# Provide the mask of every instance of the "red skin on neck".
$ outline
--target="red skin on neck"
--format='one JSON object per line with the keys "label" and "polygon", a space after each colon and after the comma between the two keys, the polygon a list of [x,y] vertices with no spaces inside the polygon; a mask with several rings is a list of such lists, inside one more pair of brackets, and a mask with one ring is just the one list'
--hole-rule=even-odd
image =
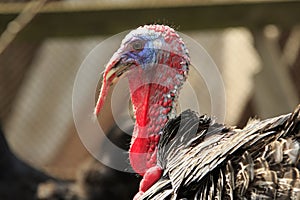
{"label": "red skin on neck", "polygon": [[132,138],[132,143],[129,152],[129,156],[131,164],[134,170],[138,173],[143,176],[146,170],[156,165],[156,150],[160,135],[159,137],[158,133],[163,126],[163,120],[159,125],[158,118],[160,114],[158,111],[160,109],[159,106],[155,106],[155,103],[151,97],[154,97],[154,93],[158,91],[159,86],[155,84],[148,84],[140,87],[133,92],[131,98],[135,109],[135,113],[139,113],[136,116],[136,122]]}
{"label": "red skin on neck", "polygon": [[[135,196],[134,200],[139,199],[142,194],[146,191],[161,177],[163,170],[160,166],[157,165],[157,148],[160,137],[159,133],[168,120],[168,116],[174,106],[172,101],[176,100],[177,90],[175,87],[180,88],[185,76],[181,65],[182,57],[171,52],[167,59],[164,66],[157,66],[151,69],[151,74],[146,74],[150,71],[146,71],[137,65],[134,72],[127,75],[129,82],[132,103],[135,111],[136,122],[131,142],[129,153],[130,162],[133,169],[138,173],[143,176],[143,178],[140,184],[139,193]],[[175,92],[171,98],[171,91]]]}
{"label": "red skin on neck", "polygon": [[174,99],[168,98],[165,96],[173,90],[176,85],[180,88],[180,84],[182,84],[182,80],[179,80],[177,75],[183,76],[182,65],[181,66],[182,57],[171,52],[166,60],[162,56],[161,60],[166,64],[154,66],[148,71],[143,69],[139,66],[137,66],[127,74],[130,89],[131,99],[135,112],[136,122],[131,142],[131,146],[129,153],[130,162],[134,170],[138,173],[143,176],[146,170],[156,165],[156,155],[158,142],[160,137],[159,133],[164,126],[168,119],[168,115],[172,110],[174,105],[173,104]]}
{"label": "red skin on neck", "polygon": [[[161,177],[162,171],[161,167],[157,166],[157,147],[160,137],[159,132],[165,123],[165,121],[159,119],[161,114],[159,110],[164,108],[161,105],[157,104],[157,98],[160,99],[163,97],[164,87],[154,83],[143,85],[132,91],[131,96],[132,100],[135,110],[135,114],[138,113],[136,116],[136,122],[132,138],[132,143],[129,152],[129,156],[131,165],[136,172],[143,176],[139,189],[139,193],[134,197],[134,200],[138,200],[142,194],[146,191]],[[131,83],[130,88],[131,90],[135,88],[135,83]]]}

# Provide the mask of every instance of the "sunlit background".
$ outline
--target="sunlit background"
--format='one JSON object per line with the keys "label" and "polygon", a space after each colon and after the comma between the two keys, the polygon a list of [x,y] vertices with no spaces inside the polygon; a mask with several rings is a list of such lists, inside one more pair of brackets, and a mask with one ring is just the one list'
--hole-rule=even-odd
{"label": "sunlit background", "polygon": [[[37,5],[25,0],[0,0],[0,67],[0,119],[12,149],[19,156],[34,166],[58,177],[71,179],[75,177],[76,171],[81,164],[91,157],[80,141],[75,128],[72,113],[72,92],[76,73],[84,59],[95,46],[112,35],[150,23],[165,23],[193,38],[205,48],[213,59],[221,72],[225,87],[226,97],[226,124],[244,126],[250,117],[266,118],[289,112],[299,103],[300,91],[300,14],[300,3],[296,1],[249,0],[245,1],[215,0],[197,1],[193,0],[159,1],[134,1],[128,0],[100,1],[77,1],[73,0],[41,2]],[[203,83],[191,80],[197,94],[202,113],[210,113],[209,94],[203,89]],[[113,125],[108,107],[102,116],[105,131]],[[120,98],[120,106],[124,103]]]}

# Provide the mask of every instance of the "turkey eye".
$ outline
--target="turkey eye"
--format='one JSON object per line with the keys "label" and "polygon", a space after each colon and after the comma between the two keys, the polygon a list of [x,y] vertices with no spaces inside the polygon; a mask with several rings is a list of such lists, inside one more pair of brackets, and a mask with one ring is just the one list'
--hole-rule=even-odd
{"label": "turkey eye", "polygon": [[142,50],[143,48],[143,43],[141,41],[137,41],[133,43],[132,46],[134,50]]}

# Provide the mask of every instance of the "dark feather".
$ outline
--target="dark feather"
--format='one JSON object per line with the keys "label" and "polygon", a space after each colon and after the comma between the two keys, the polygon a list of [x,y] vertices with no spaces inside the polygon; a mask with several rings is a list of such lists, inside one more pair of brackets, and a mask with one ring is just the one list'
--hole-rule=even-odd
{"label": "dark feather", "polygon": [[299,139],[300,123],[300,105],[293,113],[261,121],[257,120],[252,120],[242,129],[236,129],[215,123],[211,119],[204,115],[199,117],[197,114],[189,110],[185,111],[178,117],[169,121],[165,127],[159,144],[158,159],[158,164],[163,167],[164,171],[163,177],[144,194],[144,199],[189,199],[300,199],[300,166],[299,162],[300,154],[300,143]]}

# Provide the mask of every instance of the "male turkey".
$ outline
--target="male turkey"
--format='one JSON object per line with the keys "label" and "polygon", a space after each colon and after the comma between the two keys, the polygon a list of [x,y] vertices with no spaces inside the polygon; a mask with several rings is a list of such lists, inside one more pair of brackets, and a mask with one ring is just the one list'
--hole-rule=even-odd
{"label": "male turkey", "polygon": [[119,77],[124,76],[128,78],[132,104],[136,121],[129,152],[130,163],[135,171],[143,176],[136,199],[300,199],[299,152],[300,148],[299,139],[300,120],[299,105],[293,113],[261,121],[252,119],[244,129],[237,129],[216,123],[207,116],[198,116],[195,112],[188,110],[176,117],[176,102],[181,88],[187,77],[190,61],[189,55],[184,43],[177,33],[170,27],[162,25],[145,25],[134,30],[125,37],[120,47],[110,60],[103,75],[103,83],[95,110],[96,115],[100,112],[109,88]]}

